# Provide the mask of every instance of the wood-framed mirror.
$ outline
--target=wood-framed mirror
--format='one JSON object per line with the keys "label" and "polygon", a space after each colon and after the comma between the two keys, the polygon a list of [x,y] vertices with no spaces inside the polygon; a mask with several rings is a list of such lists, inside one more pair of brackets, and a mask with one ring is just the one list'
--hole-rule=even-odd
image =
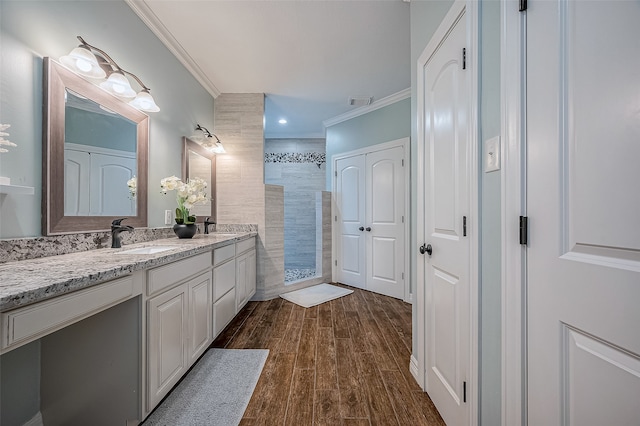
{"label": "wood-framed mirror", "polygon": [[216,155],[212,152],[196,142],[187,137],[183,137],[182,168],[182,177],[183,181],[193,177],[199,177],[207,182],[207,195],[211,201],[207,203],[195,205],[189,212],[196,215],[196,222],[201,223],[208,217],[215,222],[217,221],[216,184]]}
{"label": "wood-framed mirror", "polygon": [[[113,219],[126,217],[124,224],[139,227],[147,227],[147,185],[149,120],[148,116],[45,56],[44,61],[43,120],[42,235],[51,235],[109,230]],[[127,183],[133,176],[137,177],[135,196],[131,193]]]}

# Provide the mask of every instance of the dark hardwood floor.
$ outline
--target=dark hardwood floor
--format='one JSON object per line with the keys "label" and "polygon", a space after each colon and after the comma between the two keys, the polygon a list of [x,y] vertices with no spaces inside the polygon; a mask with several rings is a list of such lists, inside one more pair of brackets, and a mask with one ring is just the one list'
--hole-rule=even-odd
{"label": "dark hardwood floor", "polygon": [[279,298],[264,302],[249,302],[213,343],[213,347],[234,349],[263,348],[271,350],[250,402],[244,414],[241,425],[440,425],[444,423],[427,394],[421,391],[409,371],[411,344],[411,306],[399,300],[351,287],[355,292],[347,296],[307,309]]}

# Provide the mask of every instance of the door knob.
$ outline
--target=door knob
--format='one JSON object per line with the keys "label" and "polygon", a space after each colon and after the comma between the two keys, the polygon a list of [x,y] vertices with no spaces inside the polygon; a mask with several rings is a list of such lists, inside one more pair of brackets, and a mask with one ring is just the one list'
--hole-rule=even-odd
{"label": "door knob", "polygon": [[423,254],[427,253],[430,257],[432,254],[432,246],[429,244],[425,245],[424,243],[419,249],[420,253]]}
{"label": "door knob", "polygon": [[370,232],[371,231],[371,227],[367,227],[366,230],[366,231]]}
{"label": "door knob", "polygon": [[361,225],[358,229],[361,231],[364,231],[365,228],[362,226]]}

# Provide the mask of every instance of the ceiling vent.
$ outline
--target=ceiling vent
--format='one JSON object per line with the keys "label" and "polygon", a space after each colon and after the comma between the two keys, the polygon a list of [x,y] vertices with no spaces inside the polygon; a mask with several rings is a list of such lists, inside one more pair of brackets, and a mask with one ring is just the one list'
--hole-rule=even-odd
{"label": "ceiling vent", "polygon": [[350,106],[356,106],[358,107],[370,105],[372,103],[373,97],[349,97],[348,101]]}

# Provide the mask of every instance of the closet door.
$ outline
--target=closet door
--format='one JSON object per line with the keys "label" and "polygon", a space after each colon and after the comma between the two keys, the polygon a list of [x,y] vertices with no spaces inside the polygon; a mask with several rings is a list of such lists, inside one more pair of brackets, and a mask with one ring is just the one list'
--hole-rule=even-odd
{"label": "closet door", "polygon": [[115,155],[110,155],[95,153],[91,154],[90,204],[91,214],[105,216],[113,215],[126,216],[134,216],[136,213],[136,201],[129,196],[127,181],[133,177],[136,173],[137,161],[135,158],[131,158]]}
{"label": "closet door", "polygon": [[337,267],[336,279],[341,283],[365,289],[365,258],[366,254],[365,247],[365,156],[360,154],[355,156],[339,159],[336,163],[336,189],[335,194],[339,231],[337,246]]}
{"label": "closet door", "polygon": [[403,162],[403,148],[399,146],[366,154],[366,199],[365,222],[366,266],[366,289],[389,296],[402,299],[405,289],[403,273],[404,269],[404,214],[405,196]]}

